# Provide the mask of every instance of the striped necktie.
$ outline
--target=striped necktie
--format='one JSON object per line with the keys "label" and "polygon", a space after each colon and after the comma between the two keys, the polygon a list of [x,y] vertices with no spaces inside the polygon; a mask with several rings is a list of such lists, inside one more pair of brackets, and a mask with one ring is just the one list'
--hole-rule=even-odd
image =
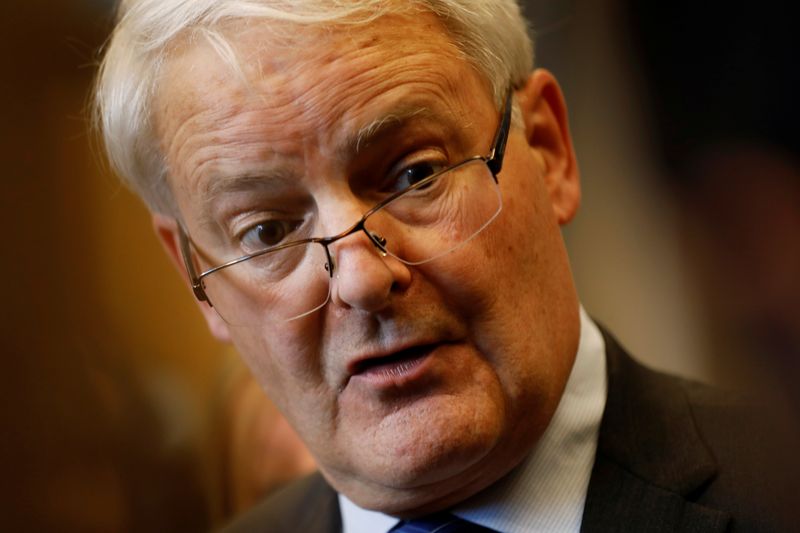
{"label": "striped necktie", "polygon": [[437,514],[426,516],[418,519],[403,521],[390,530],[390,533],[497,533],[495,530],[487,528],[471,522],[466,521],[448,513],[437,513]]}

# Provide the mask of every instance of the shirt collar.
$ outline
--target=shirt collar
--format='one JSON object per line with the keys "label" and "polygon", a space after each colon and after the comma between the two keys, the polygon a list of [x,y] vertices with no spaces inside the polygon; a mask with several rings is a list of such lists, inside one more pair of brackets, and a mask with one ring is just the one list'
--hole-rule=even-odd
{"label": "shirt collar", "polygon": [[[487,489],[452,509],[453,514],[489,528],[509,533],[537,531],[579,531],[589,480],[596,451],[599,428],[606,401],[607,384],[604,340],[598,328],[581,306],[580,313],[581,329],[579,345],[574,364],[558,407],[547,429],[528,457],[508,475]],[[339,498],[344,533],[372,533],[389,531],[398,521],[395,517],[360,508],[340,493]]]}

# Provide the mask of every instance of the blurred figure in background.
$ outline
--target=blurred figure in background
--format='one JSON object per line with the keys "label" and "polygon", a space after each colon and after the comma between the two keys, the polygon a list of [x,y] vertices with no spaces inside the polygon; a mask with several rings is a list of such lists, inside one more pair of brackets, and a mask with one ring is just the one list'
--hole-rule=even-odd
{"label": "blurred figure in background", "polygon": [[[800,417],[800,397],[796,385],[800,378],[800,127],[800,74],[796,60],[800,39],[788,4],[774,0],[699,3],[683,0],[661,3],[624,0],[632,42],[646,82],[657,135],[657,156],[665,166],[664,176],[684,210],[683,230],[693,268],[700,276],[719,364],[733,367],[756,368],[779,384]],[[753,381],[747,373],[739,381]]]}

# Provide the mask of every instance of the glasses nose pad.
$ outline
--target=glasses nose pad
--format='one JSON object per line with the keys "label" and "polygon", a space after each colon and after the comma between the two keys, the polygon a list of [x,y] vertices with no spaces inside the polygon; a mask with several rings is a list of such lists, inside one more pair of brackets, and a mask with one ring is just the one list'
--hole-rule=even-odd
{"label": "glasses nose pad", "polygon": [[377,233],[369,231],[365,229],[365,231],[370,238],[382,257],[386,257],[388,253],[386,249],[387,239]]}
{"label": "glasses nose pad", "polygon": [[336,262],[334,257],[329,251],[327,247],[325,247],[326,254],[327,260],[324,265],[325,270],[326,270],[331,278],[332,278],[336,269]]}

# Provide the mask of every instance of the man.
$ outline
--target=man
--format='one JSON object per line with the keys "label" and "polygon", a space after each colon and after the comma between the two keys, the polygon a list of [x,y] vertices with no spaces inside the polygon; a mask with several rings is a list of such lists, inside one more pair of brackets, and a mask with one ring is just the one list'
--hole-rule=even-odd
{"label": "man", "polygon": [[258,380],[310,448],[322,473],[292,487],[239,523],[240,530],[289,531],[431,531],[439,527],[484,527],[499,531],[563,530],[614,528],[712,531],[755,524],[769,513],[736,497],[756,477],[727,477],[715,458],[729,459],[731,434],[708,392],[649,372],[630,361],[610,337],[604,336],[580,308],[559,228],[577,213],[580,191],[563,98],[551,73],[532,69],[532,49],[517,5],[510,0],[317,2],[311,1],[133,0],[124,3],[98,81],[98,113],[112,163],[150,206],[158,236],[192,288],[213,335],[236,346]]}

